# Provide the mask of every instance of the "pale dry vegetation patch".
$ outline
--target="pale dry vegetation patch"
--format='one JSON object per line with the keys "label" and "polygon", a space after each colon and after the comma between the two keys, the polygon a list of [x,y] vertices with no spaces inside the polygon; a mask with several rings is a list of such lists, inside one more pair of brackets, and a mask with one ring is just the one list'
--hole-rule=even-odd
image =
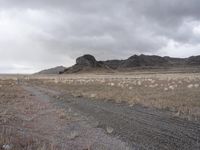
{"label": "pale dry vegetation patch", "polygon": [[18,87],[16,86],[16,82],[13,80],[4,79],[6,80],[0,80],[0,149],[14,149],[18,150],[25,149],[29,149],[33,148],[34,144],[34,140],[29,134],[29,138],[25,137],[21,128],[16,127],[24,121],[16,115],[16,111],[14,105],[15,104],[20,103],[20,99],[24,99],[25,97]]}
{"label": "pale dry vegetation patch", "polygon": [[[21,87],[17,85],[17,84],[16,80],[13,80],[4,79],[0,80],[0,149],[5,150],[45,150],[50,149],[48,150],[62,149],[60,145],[54,144],[53,142],[46,139],[39,134],[38,134],[33,130],[31,126],[26,126],[34,119],[32,114],[36,114],[43,115],[38,112],[41,110],[45,110],[44,106],[34,104],[34,101],[30,102],[30,100],[28,103],[28,99],[30,99],[31,95],[23,91]],[[57,112],[56,112],[61,119],[69,119],[69,118],[66,114],[65,115],[63,110],[57,110]]]}
{"label": "pale dry vegetation patch", "polygon": [[189,119],[197,119],[200,115],[200,74],[187,73],[189,74],[146,74],[124,75],[91,75],[60,76],[44,77],[40,79],[38,78],[31,79],[32,84],[44,86],[66,92],[74,96],[79,97],[87,97],[93,99],[113,100],[118,103],[127,102],[130,106],[134,106],[136,104],[140,104],[149,107],[155,107],[161,109],[166,109],[174,112],[175,115],[181,117],[185,117]]}

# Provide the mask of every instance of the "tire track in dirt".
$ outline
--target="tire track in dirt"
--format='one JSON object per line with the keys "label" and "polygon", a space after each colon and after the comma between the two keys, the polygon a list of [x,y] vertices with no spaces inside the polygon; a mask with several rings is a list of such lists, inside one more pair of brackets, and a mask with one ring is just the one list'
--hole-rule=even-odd
{"label": "tire track in dirt", "polygon": [[[200,125],[197,123],[193,123],[178,119],[177,120],[171,117],[170,115],[163,112],[158,112],[158,110],[153,110],[155,115],[149,115],[148,111],[152,111],[152,110],[139,106],[133,107],[135,108],[130,108],[126,106],[121,106],[110,103],[106,103],[102,102],[103,103],[93,101],[89,101],[85,99],[80,99],[76,103],[72,103],[73,106],[87,114],[91,115],[95,118],[100,121],[100,127],[104,128],[107,126],[113,127],[115,131],[114,135],[122,137],[120,138],[127,142],[132,143],[132,142],[143,146],[148,149],[200,149],[199,141],[200,137]],[[144,109],[147,113],[140,113]]]}
{"label": "tire track in dirt", "polygon": [[[182,119],[174,117],[170,112],[158,110],[159,109],[146,108],[138,105],[130,108],[127,104],[117,104],[110,101],[100,101],[92,100],[84,98],[75,98],[67,95],[63,95],[62,99],[54,100],[55,103],[61,107],[71,107],[82,113],[82,115],[92,118],[91,120],[99,122],[97,128],[102,128],[106,131],[107,127],[111,127],[114,129],[112,135],[116,137],[120,137],[121,140],[130,144],[134,146],[136,145],[140,147],[139,149],[150,149],[155,150],[159,149],[166,150],[186,150],[190,149],[195,150],[200,150],[200,122],[189,121]],[[49,92],[47,88],[45,92]]]}
{"label": "tire track in dirt", "polygon": [[[39,103],[43,102],[48,104],[50,107],[46,107],[43,111],[44,111],[46,116],[44,119],[43,115],[44,113],[37,113],[37,116],[33,115],[31,119],[36,117],[41,118],[37,123],[38,128],[42,125],[43,125],[39,133],[49,133],[45,135],[47,138],[54,139],[54,143],[61,145],[62,143],[62,147],[57,149],[76,150],[90,150],[88,149],[95,150],[103,149],[108,150],[127,150],[132,149],[136,150],[139,149],[135,146],[131,148],[124,142],[123,142],[117,138],[105,134],[103,130],[99,128],[95,128],[88,124],[88,119],[77,111],[71,110],[71,105],[65,105],[65,108],[67,112],[71,117],[69,117],[74,119],[70,120],[67,121],[63,120],[62,121],[62,125],[60,121],[60,120],[55,117],[51,117],[55,115],[58,110],[62,110],[63,108],[57,105],[56,100],[55,98],[49,96],[49,94],[43,90],[43,93],[41,89],[42,88],[37,88],[30,86],[23,86],[23,87],[27,92],[32,94],[33,96],[34,94],[34,99]],[[52,93],[54,95],[58,93],[53,91],[48,90],[48,92]],[[52,107],[56,111],[52,112],[50,110],[51,107]],[[29,124],[32,125],[32,123]],[[70,107],[70,112],[69,110]]]}

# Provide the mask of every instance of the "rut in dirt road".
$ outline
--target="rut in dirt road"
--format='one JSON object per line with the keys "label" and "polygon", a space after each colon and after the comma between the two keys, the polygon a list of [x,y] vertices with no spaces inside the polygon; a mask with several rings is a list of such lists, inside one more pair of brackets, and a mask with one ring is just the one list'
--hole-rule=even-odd
{"label": "rut in dirt road", "polygon": [[[200,150],[200,122],[196,122],[188,121],[178,118],[172,116],[171,112],[162,111],[155,109],[145,108],[141,106],[137,106],[131,107],[125,104],[118,104],[108,101],[101,101],[91,100],[84,98],[75,98],[70,96],[64,95],[62,99],[57,100],[55,99],[53,100],[55,104],[63,108],[71,107],[89,118],[93,121],[97,121],[98,123],[97,128],[102,128],[106,130],[109,126],[113,130],[112,134],[114,137],[118,137],[123,141],[128,143],[134,146],[137,145],[139,149],[168,150],[186,150],[190,149],[195,150]],[[51,93],[53,92],[43,88],[42,91]],[[51,94],[54,95],[55,93]]]}
{"label": "rut in dirt road", "polygon": [[[200,140],[200,124],[195,122],[189,122],[181,119],[175,118],[165,112],[161,112],[157,110],[152,110],[139,106],[135,106],[134,108],[130,108],[124,105],[117,105],[112,103],[106,102],[98,102],[85,99],[73,99],[71,105],[84,113],[89,116],[92,116],[101,123],[98,126],[105,129],[107,126],[111,126],[114,130],[114,135],[119,136],[124,141],[131,143],[137,144],[146,149],[163,149],[172,150],[170,149],[177,150],[200,149],[199,138]],[[65,101],[62,102],[65,103]]]}
{"label": "rut in dirt road", "polygon": [[[49,96],[46,92],[44,94],[40,89],[32,88],[34,87],[23,86],[23,90],[24,89],[34,97],[34,102],[40,105],[46,105],[42,113],[37,113],[33,117],[32,122],[29,122],[29,126],[33,131],[34,134],[41,136],[45,135],[45,139],[50,143],[52,143],[57,146],[56,149],[61,150],[97,150],[101,149],[110,150],[128,150],[132,149],[136,150],[139,149],[135,146],[130,148],[128,144],[122,141],[118,138],[112,137],[106,134],[104,130],[100,128],[95,128],[89,124],[90,120],[86,117],[77,111],[72,110],[67,104],[64,109],[55,103],[56,99]],[[50,91],[54,96],[58,92]]]}

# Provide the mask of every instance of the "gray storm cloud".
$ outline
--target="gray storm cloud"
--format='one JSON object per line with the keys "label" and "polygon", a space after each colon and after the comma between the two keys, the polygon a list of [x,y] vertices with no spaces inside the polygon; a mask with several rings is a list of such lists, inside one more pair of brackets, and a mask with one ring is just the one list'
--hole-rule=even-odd
{"label": "gray storm cloud", "polygon": [[75,58],[83,54],[89,53],[94,55],[99,59],[122,59],[134,54],[138,54],[142,53],[147,54],[167,55],[181,57],[200,54],[200,0],[121,0],[117,1],[113,0],[89,0],[85,1],[81,0],[36,0],[32,1],[26,0],[2,0],[0,3],[0,57],[0,72],[33,72],[42,69],[59,65],[69,66],[73,64]]}

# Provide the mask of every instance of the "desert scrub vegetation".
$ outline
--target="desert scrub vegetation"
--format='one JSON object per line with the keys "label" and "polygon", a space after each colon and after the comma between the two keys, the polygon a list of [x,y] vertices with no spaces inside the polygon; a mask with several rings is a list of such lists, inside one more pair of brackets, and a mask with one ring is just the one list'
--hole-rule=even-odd
{"label": "desert scrub vegetation", "polygon": [[195,73],[183,74],[145,74],[123,75],[91,75],[57,76],[34,77],[29,82],[37,85],[44,86],[49,88],[58,89],[63,92],[70,94],[77,97],[87,97],[93,99],[113,100],[118,103],[125,102],[132,106],[136,104],[140,104],[144,106],[151,107],[155,107],[161,109],[165,109],[174,112],[175,116],[183,117],[189,119],[196,119],[200,117],[200,74]]}
{"label": "desert scrub vegetation", "polygon": [[25,135],[21,127],[20,129],[18,125],[22,123],[23,121],[21,118],[16,115],[16,104],[20,103],[21,99],[25,99],[25,95],[21,92],[20,88],[16,86],[16,82],[17,81],[13,80],[3,79],[5,80],[0,80],[0,149],[4,150],[9,150],[13,149],[18,150],[25,149],[29,149],[33,148],[34,144],[34,142],[33,137],[29,133],[29,137],[25,137]]}
{"label": "desert scrub vegetation", "polygon": [[[40,105],[31,98],[33,96],[26,92],[17,84],[16,80],[1,79],[0,82],[0,149],[3,150],[45,150],[66,149],[65,145],[54,144],[54,141],[51,141],[44,136],[38,131],[41,125],[35,128],[38,130],[33,129],[38,125],[32,121],[38,116],[36,115],[45,115],[39,112],[46,109],[44,105]],[[58,110],[54,113],[63,120],[72,119],[65,114],[63,110]]]}

